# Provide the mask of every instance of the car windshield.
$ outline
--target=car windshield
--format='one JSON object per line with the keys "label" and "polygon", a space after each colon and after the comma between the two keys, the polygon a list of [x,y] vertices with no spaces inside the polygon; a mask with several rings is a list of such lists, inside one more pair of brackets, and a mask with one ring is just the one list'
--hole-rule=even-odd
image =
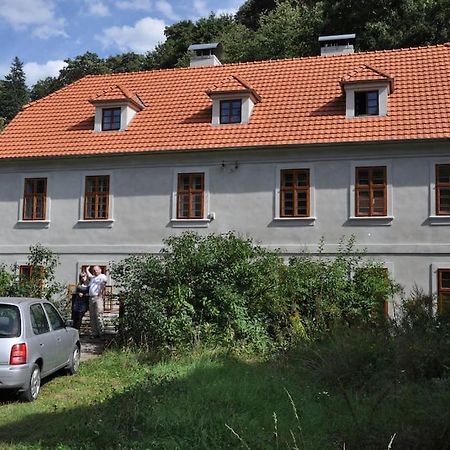
{"label": "car windshield", "polygon": [[18,307],[13,305],[8,305],[0,304],[0,338],[7,338],[16,337],[20,336],[21,325],[20,314]]}

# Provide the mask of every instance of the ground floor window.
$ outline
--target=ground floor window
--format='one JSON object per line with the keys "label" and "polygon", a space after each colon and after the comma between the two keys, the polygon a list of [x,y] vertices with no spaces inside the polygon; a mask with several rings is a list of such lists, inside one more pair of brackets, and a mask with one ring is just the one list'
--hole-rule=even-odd
{"label": "ground floor window", "polygon": [[438,314],[445,317],[450,318],[450,269],[439,269],[438,272]]}

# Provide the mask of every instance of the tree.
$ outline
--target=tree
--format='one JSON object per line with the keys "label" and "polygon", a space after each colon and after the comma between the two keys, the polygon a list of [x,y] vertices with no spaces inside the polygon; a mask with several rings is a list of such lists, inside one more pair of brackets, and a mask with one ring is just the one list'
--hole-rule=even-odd
{"label": "tree", "polygon": [[87,75],[93,75],[109,73],[111,72],[104,59],[100,58],[96,53],[90,52],[86,52],[85,54],[77,56],[73,59],[66,59],[67,66],[60,70],[59,79],[63,86],[70,84]]}
{"label": "tree", "polygon": [[145,60],[145,56],[143,55],[132,52],[127,52],[129,53],[120,54],[106,58],[105,63],[109,70],[114,73],[125,72],[131,72],[138,71],[142,70]]}
{"label": "tree", "polygon": [[259,22],[262,14],[266,14],[272,10],[276,8],[276,0],[247,0],[239,9],[235,16],[236,21],[250,29],[255,30],[259,27]]}
{"label": "tree", "polygon": [[20,110],[29,100],[29,94],[25,79],[25,74],[23,68],[23,64],[17,56],[12,62],[10,72],[1,83],[0,94],[0,116],[4,118],[6,122],[11,121]]}
{"label": "tree", "polygon": [[37,81],[32,87],[30,91],[30,99],[34,101],[47,95],[61,88],[62,84],[59,78],[53,77],[46,77],[45,79]]}

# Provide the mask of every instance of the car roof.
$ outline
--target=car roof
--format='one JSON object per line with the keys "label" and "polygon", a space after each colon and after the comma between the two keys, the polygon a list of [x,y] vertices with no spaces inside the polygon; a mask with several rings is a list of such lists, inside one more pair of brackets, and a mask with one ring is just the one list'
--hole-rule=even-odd
{"label": "car roof", "polygon": [[17,297],[0,297],[0,305],[1,303],[10,304],[15,304],[15,305],[32,303],[38,301],[46,301],[46,300],[38,298]]}

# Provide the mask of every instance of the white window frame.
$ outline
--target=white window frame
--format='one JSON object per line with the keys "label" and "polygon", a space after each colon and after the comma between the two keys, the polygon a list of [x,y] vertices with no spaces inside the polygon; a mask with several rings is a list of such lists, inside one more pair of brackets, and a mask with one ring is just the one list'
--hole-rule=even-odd
{"label": "white window frame", "polygon": [[[106,133],[122,131],[126,129],[137,112],[135,109],[130,106],[129,102],[125,101],[120,102],[116,102],[95,104],[94,132],[102,132]],[[110,109],[112,108],[120,108],[121,110],[120,128],[117,130],[102,130],[103,109]]]}
{"label": "white window frame", "polygon": [[[209,179],[209,169],[204,167],[200,167],[191,167],[177,168],[173,170],[173,183],[171,201],[171,218],[170,222],[172,227],[177,228],[197,228],[208,227],[210,223],[215,217],[215,213],[210,212],[210,202]],[[204,173],[204,204],[203,219],[181,219],[177,218],[177,197],[178,175],[184,173]]]}
{"label": "white window frame", "polygon": [[[362,82],[360,83],[345,84],[344,86],[346,101],[346,118],[354,119],[376,117],[383,117],[388,115],[388,104],[389,86],[389,82],[382,82],[378,83],[370,82]],[[355,112],[356,108],[355,101],[355,92],[367,92],[370,91],[378,91],[378,115],[356,115]]]}
{"label": "white window frame", "polygon": [[[392,160],[361,160],[359,161],[352,161],[350,165],[350,175],[349,198],[349,210],[348,219],[352,221],[364,223],[372,225],[390,225],[394,219],[393,209],[394,209],[392,177]],[[387,202],[387,212],[386,216],[356,216],[355,211],[356,206],[355,201],[356,167],[381,167],[386,167],[386,180]]]}
{"label": "white window frame", "polygon": [[[51,198],[50,194],[51,178],[48,173],[32,173],[30,174],[23,174],[20,178],[21,187],[20,188],[20,193],[18,209],[18,218],[17,222],[20,227],[36,228],[48,228],[51,221],[50,217],[51,211]],[[46,198],[46,208],[45,215],[46,219],[42,220],[24,220],[23,217],[24,193],[25,180],[30,178],[46,178],[47,182],[46,187],[47,187]]]}
{"label": "white window frame", "polygon": [[[301,223],[305,225],[314,225],[316,218],[316,201],[315,178],[315,164],[299,162],[297,163],[291,163],[276,166],[275,171],[274,203],[273,220],[283,222],[283,221],[290,222],[292,221]],[[290,169],[309,169],[309,174],[310,190],[309,194],[310,206],[309,216],[305,217],[280,217],[280,193],[281,171]]]}
{"label": "white window frame", "polygon": [[[89,226],[89,224],[99,226],[111,227],[115,221],[113,213],[114,213],[114,196],[113,192],[114,188],[114,179],[112,171],[96,170],[91,170],[89,171],[85,171],[81,173],[81,188],[79,200],[79,212],[78,225],[84,225]],[[85,187],[86,187],[85,183],[88,176],[109,176],[109,204],[108,219],[84,219],[84,207]]]}
{"label": "white window frame", "polygon": [[[224,94],[216,95],[212,96],[213,105],[212,110],[212,122],[211,122],[213,126],[233,126],[249,123],[252,112],[255,105],[250,94],[241,94],[237,92],[233,94]],[[237,123],[222,124],[220,121],[220,107],[221,101],[230,101],[233,100],[241,100],[241,122]]]}
{"label": "white window frame", "polygon": [[430,225],[450,225],[450,215],[436,215],[436,165],[450,165],[450,158],[441,158],[439,159],[434,159],[430,161],[429,172],[429,212],[428,221]]}

